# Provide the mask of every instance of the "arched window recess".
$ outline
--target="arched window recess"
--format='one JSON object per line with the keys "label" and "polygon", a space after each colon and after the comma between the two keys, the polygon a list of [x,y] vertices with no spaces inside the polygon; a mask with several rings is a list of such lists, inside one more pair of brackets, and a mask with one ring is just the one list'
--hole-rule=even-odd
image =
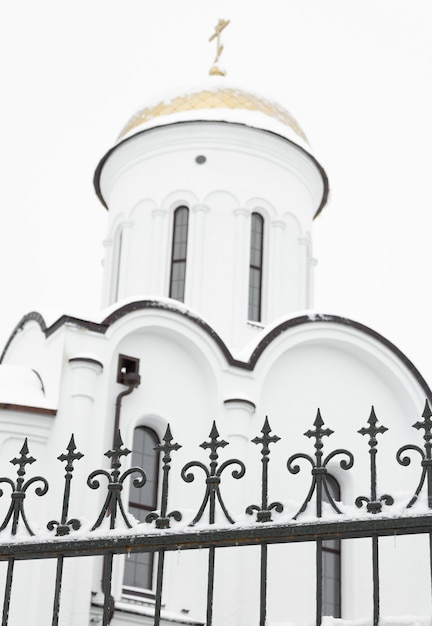
{"label": "arched window recess", "polygon": [[[160,442],[156,432],[147,426],[140,426],[134,429],[131,464],[144,469],[146,476],[146,483],[142,488],[136,488],[131,481],[129,500],[129,512],[137,519],[143,522],[150,511],[156,510],[157,504],[157,498],[159,474],[159,452],[154,449]],[[146,553],[131,553],[125,560],[123,583],[123,592],[127,595],[142,597],[148,596],[153,597],[153,591],[154,555],[151,551]]]}

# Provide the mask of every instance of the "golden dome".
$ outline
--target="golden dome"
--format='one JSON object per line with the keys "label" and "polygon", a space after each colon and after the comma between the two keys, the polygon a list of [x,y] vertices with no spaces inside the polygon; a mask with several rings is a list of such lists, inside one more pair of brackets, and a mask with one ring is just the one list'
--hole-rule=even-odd
{"label": "golden dome", "polygon": [[278,104],[264,99],[249,92],[233,88],[207,88],[162,101],[155,105],[144,108],[135,114],[121,131],[119,140],[135,128],[158,117],[184,112],[213,109],[234,109],[261,112],[289,127],[300,137],[307,142],[307,138],[301,128],[291,114]]}

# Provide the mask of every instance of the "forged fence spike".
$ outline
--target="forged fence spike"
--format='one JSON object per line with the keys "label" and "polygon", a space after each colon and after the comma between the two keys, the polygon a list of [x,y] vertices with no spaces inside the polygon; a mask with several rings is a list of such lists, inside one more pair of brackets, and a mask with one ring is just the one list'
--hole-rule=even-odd
{"label": "forged fence spike", "polygon": [[314,423],[315,426],[320,427],[325,424],[324,423],[324,422],[321,415],[320,408],[317,409],[317,414]]}
{"label": "forged fence spike", "polygon": [[215,421],[213,421],[212,427],[210,433],[209,432],[209,437],[212,439],[216,439],[219,437],[219,433]]}
{"label": "forged fence spike", "polygon": [[261,522],[268,522],[272,521],[271,512],[273,509],[279,513],[283,512],[283,505],[279,502],[274,502],[269,505],[268,500],[268,467],[270,452],[270,443],[277,443],[281,439],[276,435],[270,435],[271,431],[267,415],[260,433],[264,436],[252,438],[252,444],[261,445],[261,461],[262,465],[261,476],[261,506],[251,504],[245,510],[246,514],[252,515],[256,510],[256,521]]}
{"label": "forged fence spike", "polygon": [[52,520],[47,524],[48,530],[54,530],[56,527],[56,535],[61,536],[68,535],[71,530],[77,530],[81,527],[81,523],[77,518],[68,519],[71,483],[74,467],[73,468],[74,461],[80,460],[84,455],[80,452],[75,452],[76,446],[73,433],[66,448],[68,450],[68,454],[62,454],[57,457],[59,461],[66,462],[65,471],[65,483],[63,495],[63,503],[61,517],[60,521]]}
{"label": "forged fence spike", "polygon": [[418,421],[412,426],[418,430],[423,429],[424,433],[423,437],[427,444],[432,438],[432,422],[431,418],[432,416],[432,412],[430,408],[428,400],[426,398],[425,405],[422,415],[423,421]]}
{"label": "forged fence spike", "polygon": [[169,423],[168,423],[163,440],[166,443],[156,445],[154,449],[163,453],[162,462],[162,470],[163,474],[161,500],[160,510],[159,515],[156,511],[148,514],[144,520],[148,523],[155,522],[156,528],[169,528],[171,518],[179,522],[182,518],[180,511],[173,511],[167,514],[168,504],[169,478],[169,474],[171,467],[171,452],[179,450],[182,446],[177,443],[172,443],[173,439]]}
{"label": "forged fence spike", "polygon": [[369,428],[363,427],[357,431],[362,436],[369,435],[368,443],[369,447],[370,469],[370,497],[362,496],[358,496],[355,500],[356,507],[361,508],[365,503],[368,512],[374,514],[381,512],[383,502],[387,505],[395,504],[392,496],[388,494],[384,494],[378,498],[377,493],[377,470],[376,459],[378,442],[377,437],[378,434],[383,434],[389,430],[384,425],[377,426],[378,422],[373,405],[368,420]]}
{"label": "forged fence spike", "polygon": [[322,437],[326,436],[330,436],[335,432],[328,428],[324,429],[321,427],[325,425],[321,415],[320,409],[318,408],[316,417],[313,423],[316,429],[310,429],[303,434],[309,438],[315,438],[315,448],[322,448]]}
{"label": "forged fence spike", "polygon": [[266,416],[264,422],[261,432],[264,434],[269,434],[271,431],[270,424],[269,426],[268,416]]}

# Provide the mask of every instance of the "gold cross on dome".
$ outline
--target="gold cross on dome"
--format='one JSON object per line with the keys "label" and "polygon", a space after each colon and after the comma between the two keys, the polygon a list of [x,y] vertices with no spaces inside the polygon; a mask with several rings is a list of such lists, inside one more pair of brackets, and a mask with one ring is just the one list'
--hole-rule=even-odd
{"label": "gold cross on dome", "polygon": [[226,72],[218,67],[217,64],[224,48],[223,44],[221,42],[221,34],[224,29],[230,24],[230,20],[219,19],[214,32],[209,39],[209,43],[215,39],[216,39],[216,56],[212,66],[209,72],[210,75],[214,75],[225,76]]}

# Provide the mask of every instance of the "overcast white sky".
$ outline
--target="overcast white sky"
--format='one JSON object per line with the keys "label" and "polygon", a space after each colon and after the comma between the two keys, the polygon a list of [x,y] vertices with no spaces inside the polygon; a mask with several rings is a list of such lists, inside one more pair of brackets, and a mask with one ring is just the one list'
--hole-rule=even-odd
{"label": "overcast white sky", "polygon": [[331,202],[315,222],[316,308],[323,312],[342,314],[369,325],[394,341],[432,382],[431,278],[432,171],[432,2],[428,0],[271,0],[99,0],[24,0],[1,4],[0,15],[0,57],[2,61],[0,115],[0,285],[2,297],[0,328],[1,348],[21,315],[29,311],[52,309],[71,314],[98,310],[101,288],[103,245],[108,217],[93,192],[92,176],[99,159],[112,144],[127,119],[157,92],[204,79],[214,58],[214,46],[207,41],[220,17],[232,20],[224,35],[225,50],[221,58],[230,78],[280,102],[295,116],[310,139],[314,153],[326,170],[330,180]]}

